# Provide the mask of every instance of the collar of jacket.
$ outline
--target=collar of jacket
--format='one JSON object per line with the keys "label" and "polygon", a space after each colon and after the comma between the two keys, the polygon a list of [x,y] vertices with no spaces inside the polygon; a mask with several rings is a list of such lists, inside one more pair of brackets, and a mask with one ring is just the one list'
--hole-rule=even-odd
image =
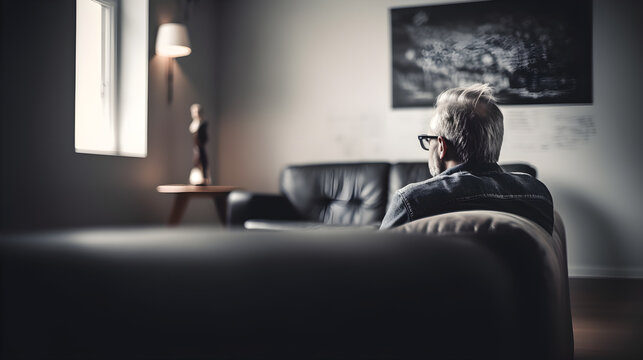
{"label": "collar of jacket", "polygon": [[473,173],[486,172],[501,173],[505,171],[496,163],[472,163],[464,162],[466,163],[459,164],[444,171],[439,175],[451,175],[460,172],[467,171]]}

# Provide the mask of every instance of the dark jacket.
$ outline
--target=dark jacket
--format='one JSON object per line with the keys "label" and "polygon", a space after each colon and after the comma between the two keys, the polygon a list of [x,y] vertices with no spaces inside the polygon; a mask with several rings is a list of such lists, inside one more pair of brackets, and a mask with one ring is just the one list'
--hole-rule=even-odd
{"label": "dark jacket", "polygon": [[422,218],[444,213],[467,210],[492,210],[508,212],[527,218],[542,226],[550,234],[553,230],[553,203],[551,195],[546,186],[535,178],[527,174],[506,172],[496,163],[473,165],[465,163],[451,168],[432,178],[418,183],[409,184],[396,192],[379,229],[386,229],[395,227]]}

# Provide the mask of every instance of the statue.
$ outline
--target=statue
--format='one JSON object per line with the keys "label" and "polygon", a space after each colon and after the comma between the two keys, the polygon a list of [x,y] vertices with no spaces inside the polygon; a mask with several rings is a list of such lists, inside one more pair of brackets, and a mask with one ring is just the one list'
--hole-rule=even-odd
{"label": "statue", "polygon": [[193,104],[190,108],[190,110],[192,121],[189,126],[189,130],[192,135],[194,140],[193,153],[193,166],[190,173],[189,180],[190,184],[195,185],[209,185],[211,181],[210,179],[207,156],[205,149],[205,144],[208,140],[207,125],[203,118],[203,107],[199,104]]}

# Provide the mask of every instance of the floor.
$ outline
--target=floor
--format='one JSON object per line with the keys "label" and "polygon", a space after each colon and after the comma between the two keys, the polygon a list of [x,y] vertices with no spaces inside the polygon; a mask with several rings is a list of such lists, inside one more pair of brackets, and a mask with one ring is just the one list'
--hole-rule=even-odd
{"label": "floor", "polygon": [[584,360],[600,360],[643,359],[643,279],[585,278],[570,278],[570,294],[575,346],[575,359]]}

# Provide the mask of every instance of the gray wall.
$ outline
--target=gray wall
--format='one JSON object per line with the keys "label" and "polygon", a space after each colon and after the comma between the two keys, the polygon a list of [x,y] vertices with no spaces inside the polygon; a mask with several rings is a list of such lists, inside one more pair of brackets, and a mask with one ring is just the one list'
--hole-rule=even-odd
{"label": "gray wall", "polygon": [[[221,27],[226,31],[220,42],[221,87],[218,119],[222,137],[218,139],[220,181],[259,191],[277,192],[279,171],[287,164],[347,160],[426,160],[416,144],[415,135],[426,131],[426,120],[433,114],[431,109],[392,110],[391,105],[391,77],[389,8],[445,1],[413,0],[306,0],[240,0],[225,2]],[[641,124],[643,85],[642,25],[641,6],[637,1],[598,1],[594,2],[593,25],[594,104],[589,106],[507,106],[502,108],[506,115],[506,139],[500,161],[526,161],[534,164],[553,194],[556,206],[567,224],[570,270],[573,275],[643,276],[643,192],[638,189],[643,182]],[[562,142],[558,141],[561,133],[567,133]],[[580,124],[586,128],[572,129]]]}
{"label": "gray wall", "polygon": [[[150,1],[150,52],[149,77],[148,156],[144,159],[98,155],[78,154],[74,152],[75,0],[12,1],[2,0],[2,97],[0,143],[1,148],[0,225],[3,231],[18,231],[57,228],[165,223],[173,200],[170,196],[156,193],[155,186],[165,183],[186,183],[191,163],[191,139],[187,129],[190,120],[189,105],[199,101],[206,108],[206,116],[213,120],[215,109],[215,47],[217,6],[215,2],[201,1],[191,13],[188,25],[191,34],[194,51],[190,56],[178,60],[175,70],[175,99],[170,105],[166,99],[167,63],[153,54],[156,32],[159,22],[182,20],[183,12],[174,1]],[[188,222],[205,222],[214,219],[214,207],[211,202],[202,200],[191,205],[186,216]],[[216,159],[215,146],[209,146],[210,158]]]}

